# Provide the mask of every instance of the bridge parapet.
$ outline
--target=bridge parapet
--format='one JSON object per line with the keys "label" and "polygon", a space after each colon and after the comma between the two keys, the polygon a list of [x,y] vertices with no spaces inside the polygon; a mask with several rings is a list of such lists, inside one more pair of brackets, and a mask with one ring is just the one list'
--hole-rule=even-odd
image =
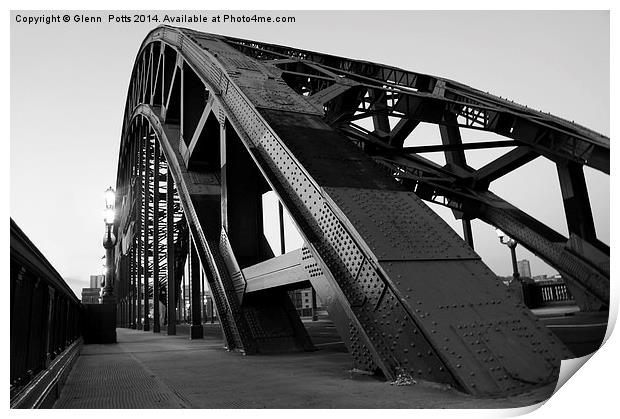
{"label": "bridge parapet", "polygon": [[541,282],[524,283],[523,286],[524,302],[530,309],[559,305],[575,304],[575,300],[567,286],[564,282],[545,281]]}
{"label": "bridge parapet", "polygon": [[10,225],[10,308],[11,312],[10,331],[10,378],[11,408],[29,408],[48,407],[54,401],[58,386],[64,382],[81,344],[81,330],[82,304],[59,274],[11,218]]}

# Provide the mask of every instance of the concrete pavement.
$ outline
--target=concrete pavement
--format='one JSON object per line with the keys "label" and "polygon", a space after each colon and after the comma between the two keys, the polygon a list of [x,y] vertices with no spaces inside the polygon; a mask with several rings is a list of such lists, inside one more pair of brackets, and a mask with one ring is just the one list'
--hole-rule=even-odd
{"label": "concrete pavement", "polygon": [[308,327],[319,351],[279,355],[260,355],[246,356],[225,350],[217,325],[206,325],[207,333],[205,339],[192,341],[182,334],[175,336],[117,328],[118,343],[107,345],[85,345],[68,379],[54,408],[502,408],[526,406],[546,399],[554,388],[548,387],[513,398],[480,399],[429,383],[419,383],[408,386],[396,386],[377,378],[351,373],[351,357],[333,337],[338,335],[329,328],[329,324],[319,322]]}

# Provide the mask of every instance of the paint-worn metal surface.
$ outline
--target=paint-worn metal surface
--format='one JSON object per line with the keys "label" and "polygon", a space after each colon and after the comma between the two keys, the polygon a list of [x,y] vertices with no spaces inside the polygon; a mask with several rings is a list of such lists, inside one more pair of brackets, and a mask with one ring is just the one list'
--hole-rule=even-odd
{"label": "paint-worn metal surface", "polygon": [[[168,238],[160,263],[185,260],[190,233],[216,302],[228,347],[248,353],[311,349],[311,343],[291,303],[280,286],[249,287],[245,275],[259,270],[274,256],[263,233],[261,195],[272,189],[291,215],[306,242],[299,264],[324,302],[358,369],[383,372],[388,378],[411,377],[446,384],[479,395],[515,394],[556,381],[561,360],[572,355],[521,303],[509,294],[472,248],[423,202],[423,198],[448,205],[463,220],[479,218],[499,227],[562,272],[580,295],[583,306],[606,307],[609,297],[609,248],[596,239],[589,208],[575,202],[587,195],[581,168],[583,164],[609,173],[609,139],[577,125],[511,103],[451,81],[375,64],[163,26],[148,34],[138,54],[128,94],[117,184],[120,199],[132,196],[132,178],[150,177],[139,163],[145,149],[142,138],[151,138],[161,148],[161,172],[173,181],[175,191],[174,224],[154,236]],[[571,237],[567,239],[487,191],[491,181],[541,155],[557,162]],[[467,165],[459,130],[463,127],[486,130],[506,136],[514,150],[477,171]],[[443,168],[418,154],[426,149],[403,147],[405,137],[422,121],[439,124],[447,163]],[[137,216],[129,210],[116,226],[121,247],[135,264],[133,248]],[[164,206],[144,206],[143,243],[154,242],[150,209]],[[159,270],[161,294],[165,294],[168,279],[178,276],[183,266]],[[120,301],[133,307],[135,287],[128,286]],[[372,132],[354,123],[364,117],[374,124]],[[160,191],[160,199],[170,199],[170,192]],[[150,253],[137,247],[147,262]],[[136,274],[124,279],[135,285]],[[489,147],[503,146],[495,140]]]}

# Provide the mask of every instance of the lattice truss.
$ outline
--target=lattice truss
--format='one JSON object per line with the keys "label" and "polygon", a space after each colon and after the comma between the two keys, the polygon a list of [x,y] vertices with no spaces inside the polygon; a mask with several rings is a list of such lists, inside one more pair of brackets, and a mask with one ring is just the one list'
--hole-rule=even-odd
{"label": "lattice truss", "polygon": [[[445,79],[381,65],[290,48],[162,26],[149,34],[142,44],[133,69],[125,112],[117,181],[118,203],[124,210],[116,227],[122,318],[130,322],[139,317],[141,293],[165,294],[169,277],[179,279],[186,256],[195,249],[213,295],[228,348],[252,353],[313,347],[283,287],[249,293],[244,271],[275,259],[262,230],[261,194],[273,189],[306,240],[298,264],[321,297],[351,353],[355,368],[381,372],[390,380],[403,375],[450,385],[474,394],[513,394],[556,381],[561,359],[572,356],[557,338],[540,325],[523,304],[508,293],[472,248],[424,203],[423,199],[449,206],[465,223],[477,218],[501,229],[561,273],[584,309],[606,309],[609,299],[609,248],[596,238],[583,172],[584,165],[609,174],[609,139],[583,127]],[[556,163],[570,236],[563,236],[489,191],[489,183],[542,155]],[[421,122],[438,124],[443,144],[404,146],[404,141]],[[465,149],[513,147],[511,151],[477,170],[467,166]],[[506,139],[472,144],[461,141],[460,129],[482,130],[501,135]],[[444,151],[447,164],[443,167],[424,157],[425,152]]]}
{"label": "lattice truss", "polygon": [[[124,269],[122,275],[129,280],[121,282],[121,298],[127,301],[132,301],[137,308],[131,313],[125,313],[133,325],[140,326],[148,320],[151,310],[156,310],[154,302],[158,301],[167,306],[168,268],[168,247],[174,247],[172,263],[181,268],[187,255],[187,224],[177,191],[171,181],[171,203],[168,207],[168,169],[154,134],[144,122],[138,122],[130,133],[130,142],[119,179],[124,185],[121,191],[119,230],[125,232],[118,244],[118,254],[124,261],[118,268]],[[174,304],[178,306],[178,299],[183,270],[177,269],[174,276],[177,290]],[[171,224],[168,228],[168,212],[171,213]]]}
{"label": "lattice truss", "polygon": [[[574,282],[573,286],[585,306],[598,308],[608,303],[609,247],[597,238],[583,172],[584,164],[609,175],[609,138],[581,126],[449,80],[372,63],[356,61],[307,51],[237,39],[228,39],[231,44],[249,56],[281,69],[281,77],[292,89],[323,110],[325,121],[368,153],[392,175],[423,199],[452,208],[457,216],[466,220],[478,218],[501,229]],[[489,191],[490,183],[541,156],[556,163],[563,195],[570,240],[549,228]],[[403,147],[404,141],[421,122],[438,124],[443,145]],[[467,165],[464,150],[489,148],[515,148],[476,171]],[[462,143],[460,128],[476,129],[502,135],[506,140]],[[447,165],[443,167],[424,157],[423,153],[444,151]],[[577,257],[595,265],[601,272],[583,272],[573,257],[576,252]],[[370,120],[374,129],[370,130],[358,124],[360,120]],[[592,248],[590,254],[583,246]],[[583,280],[588,283],[583,291]]]}

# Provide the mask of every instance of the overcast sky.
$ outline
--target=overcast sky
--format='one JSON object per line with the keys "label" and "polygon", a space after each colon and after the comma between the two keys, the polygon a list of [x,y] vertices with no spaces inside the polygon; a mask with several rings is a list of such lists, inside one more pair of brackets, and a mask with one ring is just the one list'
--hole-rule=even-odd
{"label": "overcast sky", "polygon": [[[41,16],[40,12],[11,12],[11,123],[10,214],[79,296],[90,275],[99,273],[103,247],[103,191],[115,182],[121,125],[128,84],[136,53],[145,35],[158,24],[115,23],[64,23],[31,25],[15,22],[16,15]],[[265,16],[295,16],[295,24],[184,24],[194,29],[274,43],[397,66],[401,68],[446,77],[574,121],[609,136],[609,12],[299,12],[258,12]],[[562,233],[567,234],[555,168],[550,162],[540,158],[490,186],[493,191]],[[475,249],[498,275],[511,275],[508,248],[499,244],[493,228],[474,221]],[[609,177],[586,169],[597,233],[602,241],[609,243]],[[407,142],[430,145],[440,140],[436,126],[421,126]],[[469,164],[476,168],[502,153],[497,150],[468,152]],[[519,246],[518,257],[531,260],[533,275],[555,272]],[[483,133],[462,131],[464,141],[488,138]],[[460,223],[454,221],[448,209],[437,210],[460,233]],[[106,22],[108,13],[87,12],[89,16],[99,15]],[[203,12],[210,17],[219,12]]]}

